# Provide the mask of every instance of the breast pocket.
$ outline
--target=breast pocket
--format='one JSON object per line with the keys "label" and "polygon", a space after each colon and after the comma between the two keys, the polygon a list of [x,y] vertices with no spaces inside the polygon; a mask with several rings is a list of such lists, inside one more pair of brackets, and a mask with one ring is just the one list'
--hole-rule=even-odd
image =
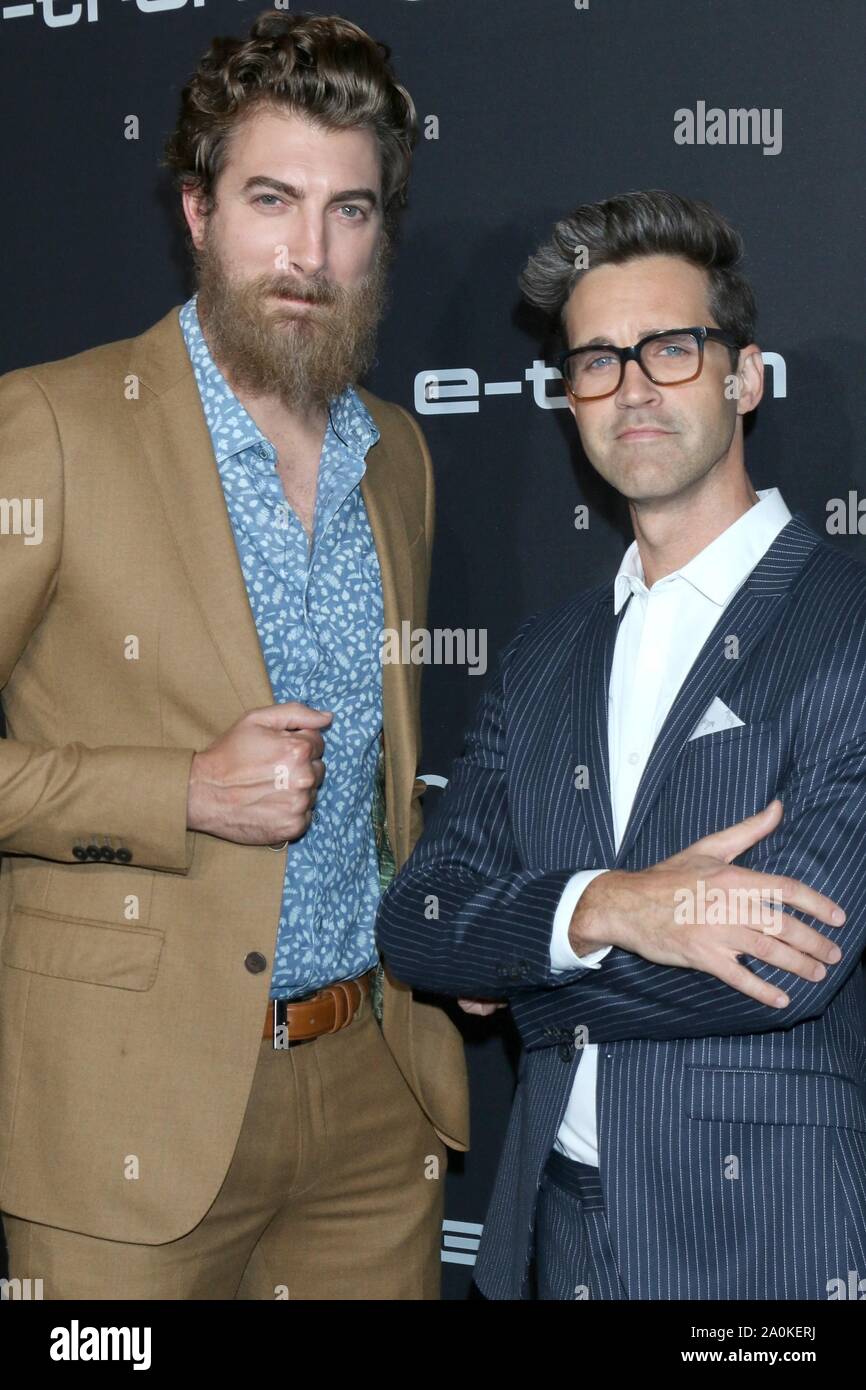
{"label": "breast pocket", "polygon": [[682,751],[689,753],[700,752],[723,746],[729,742],[735,745],[745,737],[745,747],[754,738],[764,739],[774,730],[778,730],[780,721],[776,717],[767,719],[723,728],[688,739]]}
{"label": "breast pocket", "polygon": [[[775,718],[723,729],[685,741],[675,760],[665,786],[667,817],[673,843],[681,847],[756,813],[779,793],[787,773],[789,746],[781,722]],[[687,839],[682,838],[684,825],[688,827]]]}

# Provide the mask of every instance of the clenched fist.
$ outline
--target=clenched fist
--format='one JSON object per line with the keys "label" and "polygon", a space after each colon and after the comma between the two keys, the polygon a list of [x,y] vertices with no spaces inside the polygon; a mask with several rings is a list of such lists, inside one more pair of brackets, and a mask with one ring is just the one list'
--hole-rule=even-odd
{"label": "clenched fist", "polygon": [[271,845],[299,839],[310,826],[318,788],[324,778],[324,743],[321,731],[332,721],[332,712],[316,710],[296,702],[250,710],[204,751],[194,754],[190,772],[187,817],[187,826],[240,844]]}

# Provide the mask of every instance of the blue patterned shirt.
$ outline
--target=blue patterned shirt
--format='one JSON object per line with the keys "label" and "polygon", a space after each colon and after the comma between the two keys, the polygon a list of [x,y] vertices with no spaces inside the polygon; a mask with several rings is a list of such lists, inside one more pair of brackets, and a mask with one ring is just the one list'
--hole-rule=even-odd
{"label": "blue patterned shirt", "polygon": [[324,733],[325,778],[319,791],[312,825],[301,839],[289,844],[270,997],[292,998],[360,973],[378,963],[373,927],[380,893],[372,807],[382,720],[380,637],[384,619],[378,559],[359,485],[365,470],[365,454],[380,434],[352,386],[332,401],[320,461],[311,547],[301,522],[286,501],[276,467],[277,454],[228,385],[211,356],[200,326],[194,294],[178,313],[203,406],[249,598],[276,704],[295,700],[334,713]]}

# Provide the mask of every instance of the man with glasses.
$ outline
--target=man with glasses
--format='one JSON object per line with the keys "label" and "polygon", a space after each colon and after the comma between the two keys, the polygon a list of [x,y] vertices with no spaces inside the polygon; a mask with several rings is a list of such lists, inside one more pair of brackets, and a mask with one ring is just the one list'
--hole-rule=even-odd
{"label": "man with glasses", "polygon": [[[578,208],[529,261],[520,281],[528,300],[551,314],[568,344],[559,365],[584,450],[596,470],[627,499],[635,536],[614,578],[525,623],[507,649],[430,827],[380,906],[378,939],[393,970],[419,988],[510,1004],[525,1049],[505,1146],[474,1274],[491,1299],[528,1297],[532,1249],[542,1299],[824,1299],[836,1296],[851,1269],[866,1271],[866,1001],[859,963],[866,929],[866,571],[789,511],[777,487],[755,492],[745,468],[743,421],[761,399],[763,372],[752,291],[740,271],[741,237],[710,206],[654,190]],[[438,904],[435,922],[424,909],[432,892]]]}

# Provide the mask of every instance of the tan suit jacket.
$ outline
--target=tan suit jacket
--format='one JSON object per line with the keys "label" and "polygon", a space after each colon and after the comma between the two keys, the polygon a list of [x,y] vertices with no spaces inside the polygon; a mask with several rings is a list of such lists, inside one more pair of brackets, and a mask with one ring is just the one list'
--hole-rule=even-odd
{"label": "tan suit jacket", "polygon": [[[105,1238],[152,1244],[170,1241],[189,1231],[205,1214],[226,1175],[249,1096],[269,990],[287,854],[187,830],[186,805],[190,760],[248,710],[274,703],[200,399],[175,308],[142,335],[0,377],[0,679],[9,740],[0,743],[0,1140],[0,1211]],[[433,523],[433,485],[429,452],[410,414],[361,390],[381,437],[368,453],[362,487],[382,573],[385,626],[424,625]],[[410,989],[386,975],[382,1032],[403,1075],[440,1138],[456,1150],[469,1147],[466,1072],[461,1036],[442,1009],[415,1001]],[[387,822],[398,868],[419,834],[419,666],[386,664],[383,673]],[[42,543],[27,543],[26,500],[42,502]],[[96,843],[114,858],[80,863],[73,850]],[[254,952],[264,956],[268,967],[253,973]]]}

